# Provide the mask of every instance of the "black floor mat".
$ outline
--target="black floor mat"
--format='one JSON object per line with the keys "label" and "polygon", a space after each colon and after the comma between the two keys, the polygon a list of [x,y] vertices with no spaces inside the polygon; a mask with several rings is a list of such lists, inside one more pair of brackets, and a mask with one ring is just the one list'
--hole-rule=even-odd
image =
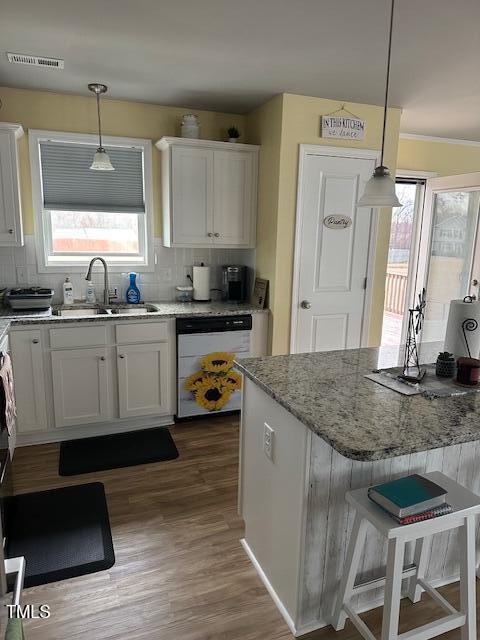
{"label": "black floor mat", "polygon": [[68,441],[62,443],[60,449],[59,475],[66,476],[105,470],[175,459],[179,454],[171,435],[168,429],[163,427]]}
{"label": "black floor mat", "polygon": [[26,562],[25,588],[92,573],[110,568],[115,561],[108,511],[103,483],[91,483],[80,485],[26,494],[22,494],[7,498],[6,511],[7,536],[6,557],[25,556]]}

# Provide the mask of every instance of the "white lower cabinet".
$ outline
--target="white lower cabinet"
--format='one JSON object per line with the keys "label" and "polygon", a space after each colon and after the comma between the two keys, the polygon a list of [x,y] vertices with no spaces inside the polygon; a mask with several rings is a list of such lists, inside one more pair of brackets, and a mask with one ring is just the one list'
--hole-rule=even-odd
{"label": "white lower cabinet", "polygon": [[109,395],[108,388],[109,366],[106,347],[97,347],[68,350],[51,351],[53,392],[53,401],[56,427],[62,427],[101,422],[105,422],[110,418],[109,411]]}
{"label": "white lower cabinet", "polygon": [[117,346],[118,389],[119,405],[119,417],[124,418],[149,415],[166,415],[171,413],[171,380],[173,373],[170,366],[171,360],[168,342]]}
{"label": "white lower cabinet", "polygon": [[44,431],[48,429],[47,414],[45,380],[43,361],[44,355],[42,340],[42,334],[40,330],[30,330],[26,331],[12,331],[10,335],[10,345],[14,374],[14,383],[17,411],[17,432],[31,432]]}

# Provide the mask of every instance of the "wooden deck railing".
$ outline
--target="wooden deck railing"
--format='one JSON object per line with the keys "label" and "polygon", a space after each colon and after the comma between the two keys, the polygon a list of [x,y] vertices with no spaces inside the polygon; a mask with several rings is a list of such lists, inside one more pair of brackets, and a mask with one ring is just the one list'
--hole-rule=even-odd
{"label": "wooden deck railing", "polygon": [[386,311],[399,315],[403,315],[405,306],[405,301],[407,285],[407,276],[396,273],[387,272],[386,280],[385,301],[384,307]]}

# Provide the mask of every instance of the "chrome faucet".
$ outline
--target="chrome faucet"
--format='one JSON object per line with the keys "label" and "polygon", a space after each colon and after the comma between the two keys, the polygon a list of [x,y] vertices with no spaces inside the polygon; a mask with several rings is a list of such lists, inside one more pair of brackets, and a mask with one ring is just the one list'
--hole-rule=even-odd
{"label": "chrome faucet", "polygon": [[87,273],[85,278],[87,281],[91,280],[92,268],[95,262],[98,260],[103,264],[104,270],[104,304],[108,305],[110,301],[108,269],[106,261],[101,257],[98,256],[93,258],[90,262]]}

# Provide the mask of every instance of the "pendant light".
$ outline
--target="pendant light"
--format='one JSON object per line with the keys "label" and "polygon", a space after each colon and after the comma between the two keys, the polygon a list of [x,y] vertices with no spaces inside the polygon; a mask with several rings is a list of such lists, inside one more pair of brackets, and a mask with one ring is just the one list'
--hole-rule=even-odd
{"label": "pendant light", "polygon": [[395,191],[395,182],[391,177],[389,169],[383,164],[384,156],[386,125],[388,106],[390,71],[390,66],[392,39],[394,8],[394,4],[395,0],[391,0],[390,28],[389,33],[387,64],[385,99],[382,138],[380,165],[375,168],[372,178],[366,183],[363,195],[358,201],[357,206],[362,207],[397,207],[401,206]]}
{"label": "pendant light", "polygon": [[100,95],[106,93],[108,89],[106,85],[97,83],[88,84],[88,89],[94,93],[95,93],[97,102],[98,127],[99,137],[99,145],[95,153],[90,169],[100,171],[113,171],[115,170],[106,151],[102,145],[101,123],[100,112]]}

